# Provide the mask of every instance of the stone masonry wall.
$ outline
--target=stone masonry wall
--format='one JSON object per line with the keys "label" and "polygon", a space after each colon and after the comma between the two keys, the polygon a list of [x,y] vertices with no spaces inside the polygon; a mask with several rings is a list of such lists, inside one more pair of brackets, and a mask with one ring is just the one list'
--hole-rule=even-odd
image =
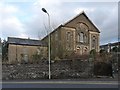
{"label": "stone masonry wall", "polygon": [[[93,69],[90,62],[86,61],[76,60],[77,61],[68,60],[64,60],[62,61],[56,61],[51,63],[51,75],[52,79],[68,79],[73,78],[71,79],[78,78],[87,78],[92,77],[93,73],[92,74]],[[38,79],[38,80],[41,79],[48,79],[48,62],[42,62],[38,64],[26,64],[10,65],[3,65],[2,68],[2,79],[5,80],[17,80],[15,79],[23,80]]]}

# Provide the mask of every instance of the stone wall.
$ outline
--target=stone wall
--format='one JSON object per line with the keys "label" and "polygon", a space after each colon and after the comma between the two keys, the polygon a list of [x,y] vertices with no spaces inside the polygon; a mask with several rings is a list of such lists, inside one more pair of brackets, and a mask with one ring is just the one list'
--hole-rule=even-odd
{"label": "stone wall", "polygon": [[[23,45],[19,45],[9,44],[8,51],[8,63],[12,64],[15,63],[21,63],[25,61],[26,62],[33,62],[33,55],[38,54],[38,52],[40,56],[41,55],[43,55],[41,56],[45,58],[46,56],[47,58],[47,52],[46,54],[47,48],[48,47],[40,46],[35,46]],[[39,52],[40,52],[41,52],[40,54]]]}
{"label": "stone wall", "polygon": [[[63,61],[59,61],[51,62],[51,75],[52,79],[68,79],[73,78],[71,79],[78,78],[88,78],[93,76],[93,72],[92,74],[93,69],[91,63],[87,61],[78,60],[74,61],[70,60],[61,60]],[[48,62],[42,62],[38,64],[26,64],[10,65],[3,65],[2,68],[2,75],[3,80],[10,80],[17,79],[22,80],[39,79],[48,79]]]}

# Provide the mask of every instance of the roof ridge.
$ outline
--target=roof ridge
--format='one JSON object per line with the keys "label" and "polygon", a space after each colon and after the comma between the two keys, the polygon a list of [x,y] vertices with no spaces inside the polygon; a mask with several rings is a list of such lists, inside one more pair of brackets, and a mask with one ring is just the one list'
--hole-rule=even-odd
{"label": "roof ridge", "polygon": [[64,23],[63,26],[69,23],[70,22],[74,19],[81,15],[81,14],[85,14],[86,15],[84,11],[85,10],[82,11],[71,19]]}
{"label": "roof ridge", "polygon": [[27,40],[31,40],[38,41],[40,40],[34,39],[26,38],[14,37],[8,37],[9,40],[9,38],[12,39],[16,39]]}
{"label": "roof ridge", "polygon": [[45,46],[47,45],[40,40],[26,39],[14,37],[8,37],[8,41],[7,42],[8,44],[12,44],[25,45],[29,45],[36,46],[34,45],[38,46],[41,45]]}
{"label": "roof ridge", "polygon": [[90,21],[91,25],[92,23],[93,25],[97,30],[100,34],[100,32],[99,29],[96,24],[92,22],[92,21],[86,14],[84,10],[82,11],[77,15],[65,23],[64,24],[63,26],[67,24],[76,18],[83,14],[86,16],[84,17],[88,17],[86,18]]}

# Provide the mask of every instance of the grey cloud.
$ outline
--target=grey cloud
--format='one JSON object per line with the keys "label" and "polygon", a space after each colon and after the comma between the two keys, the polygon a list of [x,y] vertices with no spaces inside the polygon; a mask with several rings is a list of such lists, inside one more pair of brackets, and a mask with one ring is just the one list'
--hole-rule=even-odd
{"label": "grey cloud", "polygon": [[[117,15],[113,14],[115,13],[111,11],[112,7],[115,7],[116,4],[114,3],[80,3],[66,2],[62,4],[59,8],[55,8],[55,10],[52,10],[52,8],[50,13],[52,13],[51,17],[54,23],[55,22],[59,22],[57,23],[61,24],[67,21],[73,17],[76,16],[75,13],[73,13],[74,10],[79,7],[80,8],[93,8],[96,10],[92,12],[87,12],[87,14],[93,22],[97,25],[101,32],[101,41],[99,42],[104,43],[104,40],[106,40],[106,42],[107,42],[114,39],[114,41],[117,37],[117,27],[116,29],[117,25]],[[117,13],[117,12],[118,11],[114,12]]]}
{"label": "grey cloud", "polygon": [[[96,2],[92,3],[92,2],[87,3],[79,2],[63,2],[59,4],[56,4],[56,6],[54,2],[54,5],[55,6],[49,5],[43,8],[46,8],[50,14],[51,20],[51,26],[54,28],[60,24],[64,23],[70,19],[77,15],[74,11],[77,8],[87,8],[88,10],[86,12],[88,16],[95,24],[100,30],[101,32],[101,39],[100,43],[102,44],[107,43],[111,41],[113,41],[117,39],[117,21],[118,19],[116,13],[117,15],[117,11],[116,8],[113,12],[114,7],[116,7],[117,3],[100,3]],[[41,11],[42,6],[35,8],[35,6],[31,6],[29,9],[34,16],[35,17],[32,17],[28,20],[22,23],[23,25],[24,23],[24,33],[31,37],[32,38],[38,38],[38,34],[39,35],[42,37],[46,35],[47,33],[45,29],[44,24],[48,27],[48,18],[46,14]],[[17,35],[20,33],[16,32],[11,33],[9,30],[8,32],[4,29],[5,31],[3,35],[5,35],[5,34],[9,36],[10,35]],[[95,9],[94,11],[90,12],[89,9],[91,8]]]}

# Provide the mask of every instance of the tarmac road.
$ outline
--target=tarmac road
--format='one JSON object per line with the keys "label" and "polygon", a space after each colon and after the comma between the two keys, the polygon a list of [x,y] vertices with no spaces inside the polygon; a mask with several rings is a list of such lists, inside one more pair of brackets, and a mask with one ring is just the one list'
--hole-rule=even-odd
{"label": "tarmac road", "polygon": [[80,80],[42,80],[40,81],[36,80],[38,81],[32,80],[34,81],[3,81],[2,84],[2,88],[118,88],[118,81],[109,81],[111,80],[105,81],[103,80],[99,81],[101,80],[97,81],[99,80],[95,81],[95,80],[90,81],[86,80],[88,81],[83,80],[79,81]]}

